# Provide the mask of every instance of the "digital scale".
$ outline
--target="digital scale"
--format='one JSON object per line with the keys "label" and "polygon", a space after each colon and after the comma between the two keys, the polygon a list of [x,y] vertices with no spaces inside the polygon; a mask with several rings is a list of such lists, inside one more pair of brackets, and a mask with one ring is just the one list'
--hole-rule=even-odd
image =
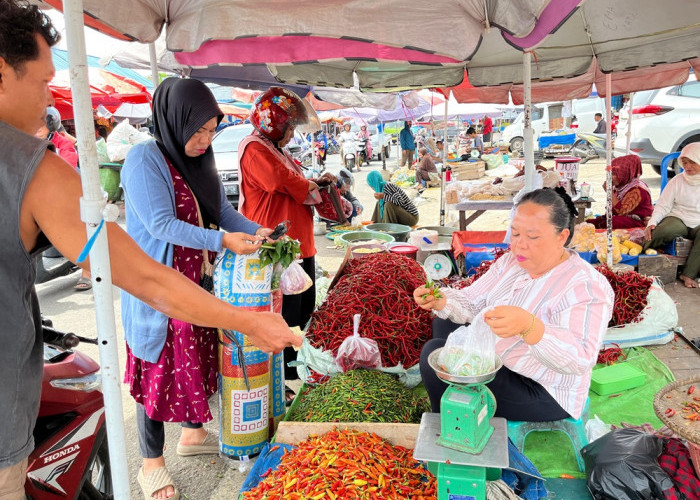
{"label": "digital scale", "polygon": [[496,407],[495,397],[485,385],[492,380],[502,365],[500,358],[496,357],[496,365],[493,371],[479,376],[458,376],[447,373],[438,365],[438,358],[442,349],[437,349],[428,356],[428,363],[440,378],[449,385],[441,399],[441,413],[423,413],[413,457],[428,464],[428,468],[438,479],[438,500],[486,500],[486,481],[499,479],[503,468],[509,466],[506,419],[493,417]]}

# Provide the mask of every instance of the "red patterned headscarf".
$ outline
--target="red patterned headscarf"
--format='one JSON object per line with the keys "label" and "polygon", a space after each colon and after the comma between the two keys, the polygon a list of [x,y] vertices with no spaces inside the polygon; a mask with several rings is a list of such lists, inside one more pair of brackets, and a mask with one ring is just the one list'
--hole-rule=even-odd
{"label": "red patterned headscarf", "polygon": [[619,183],[618,192],[618,196],[623,197],[631,188],[640,187],[644,189],[649,190],[647,185],[639,179],[642,174],[642,166],[640,157],[634,154],[630,154],[613,159],[611,166],[612,171]]}

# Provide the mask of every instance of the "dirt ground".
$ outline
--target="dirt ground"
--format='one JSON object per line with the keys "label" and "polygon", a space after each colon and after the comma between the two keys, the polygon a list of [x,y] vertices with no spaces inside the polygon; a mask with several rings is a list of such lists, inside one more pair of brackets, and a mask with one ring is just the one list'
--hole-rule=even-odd
{"label": "dirt ground", "polygon": [[[166,429],[167,448],[165,454],[167,464],[185,499],[203,499],[229,500],[236,497],[248,471],[239,472],[238,463],[218,456],[186,458],[178,457],[175,452],[179,431],[177,424],[167,424]],[[72,288],[80,274],[78,273],[36,287],[44,314],[53,320],[57,328],[88,336],[95,336],[96,329],[93,298],[89,292],[74,292]],[[678,302],[679,322],[689,337],[700,337],[700,291],[685,289],[680,282],[666,286],[666,291]],[[140,462],[135,420],[135,405],[125,386],[122,395],[132,498],[143,498],[136,477]],[[679,379],[697,373],[700,368],[700,357],[680,340],[652,350],[668,365]],[[595,187],[594,197],[597,201],[592,206],[593,214],[600,214],[604,211],[602,184],[604,180],[604,161],[594,160],[581,167],[579,177]],[[420,225],[438,225],[439,219],[440,189],[434,188],[425,191],[417,203],[420,213]],[[343,251],[334,248],[331,242],[323,236],[316,236],[317,263],[329,272],[335,272],[343,259]],[[355,193],[365,205],[365,212],[360,218],[368,221],[374,207],[372,192],[365,181],[368,171],[381,169],[381,163],[376,161],[357,175]],[[472,224],[471,229],[491,230],[506,229],[509,211],[495,211],[485,214]],[[658,197],[660,178],[648,165],[644,165],[644,180],[651,187],[654,198]],[[115,287],[114,301],[118,337],[123,340],[123,330],[121,326],[119,292]],[[218,404],[215,396],[211,401],[214,420],[207,427],[218,430]],[[336,173],[339,168],[338,154],[330,157],[329,170]],[[457,225],[457,213],[451,210],[447,215],[448,225]],[[80,347],[97,360],[97,349],[91,346]],[[120,342],[120,364],[125,364],[124,343]],[[386,167],[395,169],[395,150]],[[416,191],[408,188],[409,196],[416,197]],[[548,167],[554,165],[551,160],[544,163]],[[290,383],[295,389],[299,383]]]}

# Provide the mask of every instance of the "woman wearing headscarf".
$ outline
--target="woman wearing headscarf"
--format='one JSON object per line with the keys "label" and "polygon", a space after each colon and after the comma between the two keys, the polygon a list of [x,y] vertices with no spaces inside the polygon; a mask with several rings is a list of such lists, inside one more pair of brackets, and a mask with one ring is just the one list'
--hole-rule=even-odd
{"label": "woman wearing headscarf", "polygon": [[419,150],[419,163],[415,170],[416,184],[415,188],[421,191],[427,187],[429,183],[439,182],[438,172],[432,158],[425,147],[421,147]]}
{"label": "woman wearing headscarf", "polygon": [[395,223],[410,226],[417,225],[419,216],[417,208],[401,188],[390,182],[384,181],[381,175],[378,171],[373,171],[368,174],[367,181],[370,187],[375,191],[374,197],[378,200],[373,214],[371,220],[377,223]]}
{"label": "woman wearing headscarf", "polygon": [[[134,146],[128,154],[121,175],[125,198],[127,232],[152,258],[177,270],[196,283],[201,283],[205,255],[212,264],[216,254],[225,248],[240,254],[252,253],[259,248],[261,239],[271,232],[236,212],[227,201],[215,165],[211,140],[223,115],[209,89],[199,80],[170,78],[165,80],[154,93],[153,110],[155,140]],[[147,498],[179,498],[179,493],[165,465],[164,455],[164,422],[180,422],[183,429],[176,452],[183,456],[218,453],[218,438],[205,430],[201,424],[212,419],[208,399],[217,389],[217,335],[214,329],[201,327],[167,317],[129,294],[122,292],[122,317],[127,345],[127,362],[125,379],[137,404],[137,421],[140,452],[143,458],[143,467],[139,469],[138,480]]]}
{"label": "woman wearing headscarf", "polygon": [[698,288],[697,276],[700,271],[700,141],[686,145],[682,150],[679,160],[685,171],[670,180],[660,195],[645,229],[645,238],[644,249],[661,247],[671,242],[678,236],[694,241],[680,277],[686,287],[691,288]]}
{"label": "woman wearing headscarf", "polygon": [[358,139],[366,139],[367,141],[366,145],[367,157],[367,164],[369,165],[370,160],[372,157],[372,151],[371,136],[367,126],[363,124],[360,128],[360,130],[357,135]]}
{"label": "woman wearing headscarf", "polygon": [[[612,205],[612,229],[644,228],[653,211],[653,207],[650,190],[647,184],[640,180],[642,172],[641,160],[638,155],[631,154],[613,159],[611,167],[612,173]],[[589,221],[597,228],[606,228],[606,216],[602,215]]]}

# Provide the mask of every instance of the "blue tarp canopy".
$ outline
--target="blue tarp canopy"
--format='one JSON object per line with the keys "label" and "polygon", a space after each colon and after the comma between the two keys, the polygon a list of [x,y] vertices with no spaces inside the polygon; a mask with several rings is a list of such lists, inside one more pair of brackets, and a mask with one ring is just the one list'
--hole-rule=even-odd
{"label": "blue tarp canopy", "polygon": [[[150,79],[131,69],[121,67],[116,62],[111,62],[105,66],[99,63],[100,58],[95,56],[88,56],[88,66],[106,70],[114,74],[122,76],[140,84],[144,86],[152,92],[153,90],[153,84]],[[55,48],[52,48],[52,57],[54,66],[57,71],[69,69],[68,56],[67,51]]]}

